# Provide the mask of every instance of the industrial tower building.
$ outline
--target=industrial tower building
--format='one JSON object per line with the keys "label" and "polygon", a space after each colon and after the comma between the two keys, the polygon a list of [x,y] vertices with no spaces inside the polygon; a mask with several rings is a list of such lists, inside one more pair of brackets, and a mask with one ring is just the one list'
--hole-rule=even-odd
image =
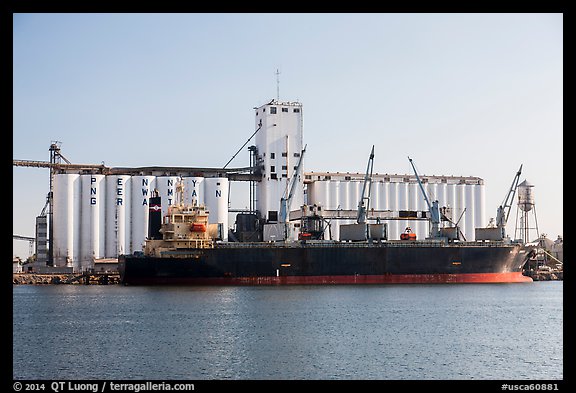
{"label": "industrial tower building", "polygon": [[[262,179],[256,184],[256,208],[260,215],[269,224],[285,222],[287,217],[281,217],[282,208],[281,203],[283,199],[287,201],[287,212],[300,209],[304,202],[304,184],[302,171],[298,172],[298,164],[304,159],[303,150],[302,105],[297,102],[281,102],[274,100],[256,109],[255,114],[256,127],[259,131],[255,135],[257,160],[262,172]],[[293,240],[297,233],[293,231]]]}

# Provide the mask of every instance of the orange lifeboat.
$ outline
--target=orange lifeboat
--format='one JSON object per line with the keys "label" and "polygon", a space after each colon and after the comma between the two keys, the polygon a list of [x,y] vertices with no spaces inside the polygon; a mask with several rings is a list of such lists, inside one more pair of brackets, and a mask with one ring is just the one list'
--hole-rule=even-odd
{"label": "orange lifeboat", "polygon": [[416,234],[412,232],[411,228],[409,227],[408,226],[405,230],[405,232],[400,235],[400,240],[412,240],[410,241],[416,240]]}
{"label": "orange lifeboat", "polygon": [[190,230],[192,232],[206,232],[206,225],[202,223],[192,223]]}

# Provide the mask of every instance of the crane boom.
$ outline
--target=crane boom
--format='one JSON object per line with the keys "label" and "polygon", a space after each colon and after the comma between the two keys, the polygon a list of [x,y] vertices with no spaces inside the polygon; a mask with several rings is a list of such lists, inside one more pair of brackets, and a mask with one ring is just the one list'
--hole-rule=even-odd
{"label": "crane boom", "polygon": [[426,203],[430,211],[432,208],[432,207],[425,191],[422,184],[414,164],[412,159],[409,156],[408,158],[410,163],[412,167],[414,172],[421,191],[424,197]]}
{"label": "crane boom", "polygon": [[440,221],[440,217],[439,204],[437,200],[433,201],[431,204],[425,191],[412,159],[409,156],[408,158],[413,169],[418,183],[427,205],[430,213],[431,229],[430,237],[435,238],[440,237],[440,227],[439,229]]}
{"label": "crane boom", "polygon": [[292,199],[297,181],[297,179],[300,173],[302,165],[304,154],[306,150],[307,145],[305,145],[301,153],[297,166],[291,179],[289,186],[287,190],[289,190],[288,195],[286,195],[281,198],[280,215],[280,222],[287,222],[287,218],[289,213],[290,203]]}
{"label": "crane boom", "polygon": [[[368,162],[363,184],[362,193],[359,201],[357,213],[357,223],[360,224],[365,223],[370,200],[371,186],[373,169],[374,151],[374,146],[373,144],[371,151]],[[366,189],[368,185],[368,192],[366,196]]]}
{"label": "crane boom", "polygon": [[256,134],[262,127],[262,121],[260,118],[259,126],[256,130],[241,147],[231,158],[224,166],[222,169],[225,169],[230,163],[240,152]]}
{"label": "crane boom", "polygon": [[519,169],[516,174],[514,178],[510,188],[504,200],[497,210],[496,222],[496,226],[501,229],[501,235],[502,239],[505,238],[505,228],[510,213],[513,200],[515,195],[522,169],[523,164],[521,164]]}

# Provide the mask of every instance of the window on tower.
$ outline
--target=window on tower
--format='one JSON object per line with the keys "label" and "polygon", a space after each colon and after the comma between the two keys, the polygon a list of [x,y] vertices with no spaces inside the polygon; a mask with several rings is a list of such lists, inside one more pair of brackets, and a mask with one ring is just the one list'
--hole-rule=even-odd
{"label": "window on tower", "polygon": [[270,222],[277,222],[278,220],[278,211],[268,211],[268,218]]}
{"label": "window on tower", "polygon": [[281,108],[282,110],[282,112],[288,112],[288,108]]}
{"label": "window on tower", "polygon": [[276,114],[277,112],[277,108],[275,107],[270,107],[270,114]]}

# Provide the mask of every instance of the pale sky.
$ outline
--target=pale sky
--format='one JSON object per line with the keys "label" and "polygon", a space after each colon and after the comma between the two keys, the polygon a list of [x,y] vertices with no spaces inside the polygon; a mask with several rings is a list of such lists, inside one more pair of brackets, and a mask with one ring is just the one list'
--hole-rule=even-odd
{"label": "pale sky", "polygon": [[[422,175],[478,176],[485,180],[486,220],[495,216],[497,207],[504,200],[518,167],[523,163],[522,179],[533,183],[539,231],[553,240],[563,233],[563,19],[562,13],[480,14],[310,14],[15,14],[13,18],[13,159],[48,160],[51,141],[61,141],[62,154],[73,163],[102,164],[113,167],[156,166],[222,167],[254,131],[254,108],[277,97],[276,70],[280,71],[280,100],[302,102],[304,143],[308,145],[304,171],[364,172],[371,145],[375,145],[374,172],[412,174],[407,156],[413,158]],[[34,236],[34,221],[43,208],[49,188],[49,170],[13,166],[13,234]],[[232,186],[232,207],[244,208],[248,199]],[[28,242],[13,241],[15,256],[28,257]],[[246,149],[229,166],[247,167],[250,158]],[[516,210],[514,205],[507,229],[514,234]]]}

